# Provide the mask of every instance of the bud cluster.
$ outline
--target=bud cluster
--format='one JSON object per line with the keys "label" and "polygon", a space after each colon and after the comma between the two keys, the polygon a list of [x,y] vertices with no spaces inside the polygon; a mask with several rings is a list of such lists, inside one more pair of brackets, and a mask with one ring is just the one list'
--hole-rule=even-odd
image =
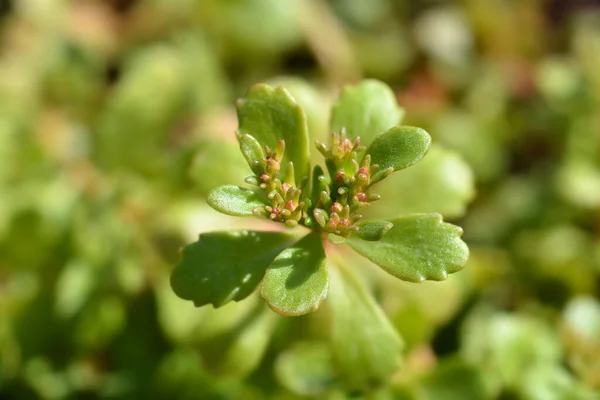
{"label": "bud cluster", "polygon": [[323,175],[317,178],[321,184],[319,193],[312,206],[312,218],[307,218],[306,226],[317,224],[319,229],[325,232],[332,233],[346,238],[359,229],[355,224],[363,216],[357,213],[362,208],[369,207],[371,202],[381,199],[379,195],[370,193],[371,185],[375,183],[372,177],[379,165],[371,165],[371,158],[368,154],[364,156],[361,163],[358,162],[358,153],[364,151],[366,147],[360,146],[360,137],[352,141],[346,136],[345,128],[342,128],[339,134],[333,132],[331,148],[317,141],[316,146],[325,159],[329,177]]}
{"label": "bud cluster", "polygon": [[293,162],[289,162],[286,166],[283,182],[280,178],[281,165],[285,149],[285,142],[281,139],[272,150],[267,146],[264,147],[264,156],[260,162],[256,161],[253,169],[257,176],[247,177],[246,182],[257,186],[266,193],[271,205],[258,207],[253,210],[254,215],[268,218],[274,221],[284,223],[290,227],[295,227],[302,220],[305,203],[300,198],[302,190],[296,186]]}
{"label": "bud cluster", "polygon": [[262,147],[250,134],[238,135],[241,149],[255,175],[246,178],[247,183],[257,186],[266,196],[268,205],[257,207],[252,210],[254,215],[284,223],[291,228],[302,224],[314,230],[334,234],[346,238],[359,230],[355,223],[362,218],[358,210],[370,206],[371,202],[379,200],[379,195],[370,193],[372,185],[387,176],[392,171],[380,171],[377,164],[371,165],[371,156],[366,154],[359,163],[359,154],[365,152],[365,147],[360,146],[360,137],[350,141],[343,127],[339,133],[333,133],[330,147],[316,140],[316,146],[325,158],[327,174],[318,166],[314,168],[311,195],[302,197],[306,180],[296,183],[294,163],[288,162],[283,170],[282,166],[285,150],[285,142],[281,139],[272,149],[267,146]]}

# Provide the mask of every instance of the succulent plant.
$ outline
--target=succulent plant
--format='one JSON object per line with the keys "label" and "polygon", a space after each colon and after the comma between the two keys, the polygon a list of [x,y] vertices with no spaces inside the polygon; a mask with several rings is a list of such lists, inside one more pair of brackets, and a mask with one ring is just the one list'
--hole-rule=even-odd
{"label": "succulent plant", "polygon": [[257,83],[237,104],[239,127],[236,134],[242,152],[252,173],[245,181],[251,188],[229,185],[218,187],[209,193],[207,201],[214,209],[227,215],[265,218],[289,228],[304,227],[304,237],[281,231],[243,231],[202,233],[198,241],[183,248],[181,259],[172,272],[171,283],[176,294],[201,306],[208,304],[218,307],[232,300],[239,301],[251,294],[262,281],[261,295],[276,313],[289,316],[303,315],[316,310],[327,295],[329,283],[328,265],[324,244],[327,240],[334,245],[346,244],[394,276],[406,281],[443,280],[464,266],[470,253],[461,238],[461,228],[443,221],[440,214],[410,214],[383,220],[362,220],[361,211],[381,198],[373,189],[391,174],[411,166],[421,160],[429,150],[431,138],[424,129],[399,125],[404,111],[398,107],[392,91],[382,82],[368,80],[356,86],[346,87],[332,110],[330,143],[315,142],[315,146],[324,158],[325,170],[320,165],[310,166],[309,139],[306,113],[287,90]]}

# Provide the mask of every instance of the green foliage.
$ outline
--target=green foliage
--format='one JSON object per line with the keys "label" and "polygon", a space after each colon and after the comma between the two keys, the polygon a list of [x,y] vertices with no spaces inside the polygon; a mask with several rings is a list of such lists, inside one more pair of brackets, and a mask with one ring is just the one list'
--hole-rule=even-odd
{"label": "green foliage", "polygon": [[344,268],[332,269],[331,307],[333,315],[331,322],[331,339],[334,364],[341,373],[341,378],[344,382],[346,387],[352,390],[363,390],[377,387],[387,380],[399,367],[401,360],[402,340],[372,297],[352,274]]}
{"label": "green foliage", "polygon": [[390,221],[393,226],[379,241],[367,241],[350,238],[348,244],[355,250],[380,266],[389,273],[401,279],[413,282],[421,282],[425,280],[445,280],[449,274],[459,271],[466,264],[469,252],[465,243],[460,240],[463,231],[454,225],[443,222],[440,214],[414,214],[409,216],[397,218]]}
{"label": "green foliage", "polygon": [[[313,168],[313,177],[309,175],[308,133],[306,116],[302,108],[286,90],[262,84],[254,86],[237,104],[239,127],[237,137],[241,151],[253,174],[245,180],[254,190],[231,185],[218,187],[208,194],[207,203],[216,210],[228,215],[261,217],[293,227],[301,225],[313,231],[275,256],[275,252],[286,246],[289,238],[282,233],[252,232],[202,234],[199,241],[183,249],[182,259],[172,272],[171,284],[176,294],[201,306],[210,303],[217,308],[232,300],[239,301],[248,296],[262,279],[261,294],[273,311],[284,316],[300,316],[316,311],[327,296],[329,285],[329,268],[323,241],[337,245],[345,243],[396,277],[407,281],[442,280],[465,265],[469,250],[461,238],[462,229],[444,222],[439,214],[406,216],[387,221],[358,221],[363,217],[357,213],[381,197],[370,192],[372,185],[383,180],[393,172],[404,169],[420,161],[429,150],[431,139],[428,133],[419,128],[389,125],[397,122],[402,114],[384,83],[371,80],[346,91],[334,108],[332,124],[340,124],[339,133],[334,132],[328,145],[316,140],[316,147],[324,157],[328,175],[318,165]],[[336,279],[332,305],[332,362],[345,388],[352,390],[370,390],[386,382],[399,366],[402,340],[357,278],[340,276]],[[290,386],[311,392],[310,384],[284,376]],[[371,137],[369,148],[360,146],[359,131]],[[392,115],[380,111],[395,110]],[[378,108],[383,103],[387,108]]]}
{"label": "green foliage", "polygon": [[393,127],[376,137],[366,151],[366,154],[371,155],[371,163],[379,165],[378,169],[373,177],[373,181],[379,181],[381,176],[388,170],[396,171],[404,169],[420,161],[425,155],[429,149],[431,140],[429,134],[420,128],[408,127]]}
{"label": "green foliage", "polygon": [[361,137],[363,144],[368,145],[380,134],[391,127],[401,123],[405,111],[398,106],[394,93],[384,83],[374,80],[366,80],[361,84],[344,88],[338,100],[332,107],[331,130],[338,133],[343,126],[350,138]]}
{"label": "green foliage", "polygon": [[[430,136],[422,129],[410,127],[388,127],[375,137],[368,148],[359,147],[360,138],[346,137],[346,126],[341,126],[339,134],[334,133],[329,147],[317,141],[316,145],[324,156],[329,176],[324,175],[321,167],[315,167],[311,190],[305,189],[309,181],[306,118],[304,112],[287,91],[262,84],[253,87],[237,104],[239,123],[238,139],[241,151],[254,174],[245,180],[259,189],[251,190],[233,186],[222,186],[210,192],[207,201],[214,209],[228,215],[241,216],[263,216],[291,227],[303,225],[315,231],[277,256],[266,271],[262,287],[262,295],[272,309],[281,315],[301,315],[317,310],[328,292],[328,278],[326,257],[321,241],[320,232],[333,244],[342,244],[348,237],[350,246],[398,278],[415,282],[431,279],[442,280],[465,265],[469,250],[461,240],[462,230],[441,220],[441,215],[416,215],[387,221],[360,221],[359,211],[380,197],[370,193],[371,186],[387,177],[391,172],[407,168],[422,159],[430,147]],[[172,284],[177,294],[200,305],[208,303],[219,306],[230,300],[241,300],[250,293],[245,288],[255,287],[267,257],[273,259],[270,250],[280,244],[257,240],[255,248],[249,243],[241,243],[235,252],[235,243],[220,244],[212,241],[218,239],[228,241],[230,236],[220,235],[201,240],[196,248],[185,248],[182,261],[173,273]],[[389,90],[378,81],[366,81],[354,89],[347,90],[334,109],[334,126],[345,115],[365,115],[365,119],[352,119],[349,126],[352,133],[377,128],[388,122],[389,114],[379,114],[375,106],[379,102],[389,102]],[[243,266],[243,261],[234,257],[217,272],[209,274],[215,263],[220,265],[228,262],[227,257],[217,255],[224,250],[244,255],[252,266]],[[252,274],[248,284],[240,289],[239,282],[247,273]],[[377,93],[386,96],[381,100],[369,98]],[[203,272],[194,274],[193,265]],[[363,153],[359,166],[358,152]],[[239,237],[234,236],[232,241],[240,242]]]}
{"label": "green foliage", "polygon": [[216,210],[225,214],[235,216],[252,216],[255,208],[266,205],[263,199],[256,192],[237,186],[229,185],[219,187],[211,191],[207,197],[207,203]]}
{"label": "green foliage", "polygon": [[423,213],[438,212],[446,218],[455,218],[465,214],[465,205],[474,197],[475,191],[472,171],[468,164],[456,152],[434,145],[420,162],[400,173],[390,176],[388,184],[382,185],[378,190],[382,197],[378,207],[366,210],[365,217],[385,217],[385,210],[395,208],[399,213]]}
{"label": "green foliage", "polygon": [[[237,110],[239,122],[238,134],[252,136],[261,146],[273,146],[280,140],[284,140],[288,149],[283,159],[284,164],[289,161],[294,163],[295,173],[295,179],[299,182],[309,173],[308,127],[304,111],[284,88],[275,89],[263,83],[252,87],[245,97],[237,101]],[[244,148],[242,148],[243,154],[247,154]]]}
{"label": "green foliage", "polygon": [[202,234],[198,241],[185,247],[182,253],[182,258],[173,271],[171,277],[171,284],[177,295],[185,299],[192,300],[197,306],[212,304],[216,307],[221,306],[232,300],[240,300],[245,298],[253,292],[261,280],[271,261],[278,253],[290,243],[291,237],[285,234],[276,232],[264,232],[240,231],[238,232],[219,232]]}
{"label": "green foliage", "polygon": [[258,366],[265,353],[277,321],[275,315],[262,303],[255,296],[242,303],[230,303],[218,312],[210,308],[204,316],[206,322],[204,327],[197,335],[198,347],[208,370],[215,374],[229,378],[236,377],[243,377],[247,375]]}
{"label": "green foliage", "polygon": [[458,400],[467,399],[474,400],[486,398],[485,389],[481,372],[472,366],[460,359],[448,359],[436,368],[436,370],[423,379],[423,398],[432,400],[439,399]]}
{"label": "green foliage", "polygon": [[279,355],[276,361],[275,370],[279,380],[285,387],[294,392],[306,396],[315,396],[322,395],[331,389],[335,384],[336,379],[329,345],[325,342],[302,342],[296,344],[291,348]]}
{"label": "green foliage", "polygon": [[373,220],[368,221],[362,221],[357,223],[358,228],[357,235],[362,239],[366,241],[378,241],[382,239],[393,226],[392,222]]}
{"label": "green foliage", "polygon": [[306,236],[298,242],[285,250],[276,257],[268,268],[264,277],[261,293],[271,308],[279,314],[288,316],[303,315],[317,310],[321,302],[327,295],[329,280],[325,253],[318,234],[313,233]]}

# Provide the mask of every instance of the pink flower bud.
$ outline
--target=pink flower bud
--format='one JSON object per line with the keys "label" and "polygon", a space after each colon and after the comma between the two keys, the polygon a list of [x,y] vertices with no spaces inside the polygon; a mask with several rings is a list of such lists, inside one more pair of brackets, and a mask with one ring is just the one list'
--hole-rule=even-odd
{"label": "pink flower bud", "polygon": [[296,203],[291,200],[289,200],[284,207],[290,211],[294,211],[296,209],[297,205]]}
{"label": "pink flower bud", "polygon": [[339,213],[343,210],[343,206],[340,203],[336,202],[335,203],[334,202],[330,208],[330,213]]}
{"label": "pink flower bud", "polygon": [[335,179],[338,184],[343,184],[347,183],[348,178],[346,174],[342,171],[338,171],[335,176]]}

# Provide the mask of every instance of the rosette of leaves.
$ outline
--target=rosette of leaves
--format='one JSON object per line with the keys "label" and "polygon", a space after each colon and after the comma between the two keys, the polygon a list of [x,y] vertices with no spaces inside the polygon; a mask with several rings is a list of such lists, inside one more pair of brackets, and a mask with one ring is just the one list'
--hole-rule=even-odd
{"label": "rosette of leaves", "polygon": [[[211,304],[215,307],[246,298],[260,285],[262,297],[276,313],[288,316],[302,315],[317,310],[328,293],[329,274],[325,248],[328,242],[334,245],[347,245],[397,278],[407,281],[443,280],[464,266],[468,257],[468,248],[461,239],[462,229],[443,221],[440,214],[410,214],[383,220],[363,220],[360,212],[381,198],[373,190],[391,174],[409,167],[422,159],[430,149],[431,137],[423,129],[399,125],[403,115],[392,91],[382,82],[368,80],[358,85],[345,88],[332,109],[330,143],[315,142],[316,148],[324,157],[324,165],[310,165],[308,124],[304,110],[285,89],[257,83],[237,104],[239,127],[236,133],[242,153],[249,165],[251,174],[246,180],[248,187],[228,185],[216,188],[209,193],[207,201],[216,210],[228,215],[270,219],[282,228],[275,231],[243,231],[202,233],[197,241],[185,247],[171,277],[172,288],[179,297],[193,301],[196,306]],[[295,228],[304,235],[285,232],[286,228]]]}

